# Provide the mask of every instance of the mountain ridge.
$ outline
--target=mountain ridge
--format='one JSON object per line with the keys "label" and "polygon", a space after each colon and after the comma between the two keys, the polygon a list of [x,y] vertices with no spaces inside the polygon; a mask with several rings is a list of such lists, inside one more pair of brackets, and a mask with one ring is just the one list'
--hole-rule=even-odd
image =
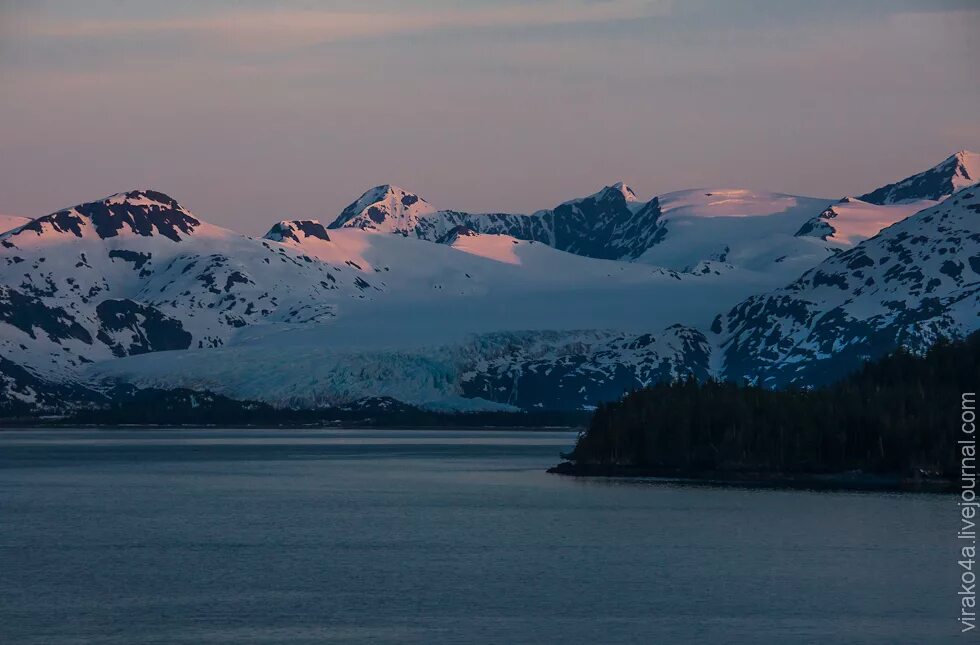
{"label": "mountain ridge", "polygon": [[921,211],[886,228],[873,237],[822,262],[782,289],[751,297],[716,320],[712,331],[723,336],[725,363],[724,376],[737,381],[746,380],[769,386],[821,384],[899,345],[913,351],[923,351],[941,337],[960,338],[977,329],[980,309],[980,189],[968,186],[941,203]]}
{"label": "mountain ridge", "polygon": [[815,383],[899,343],[916,348],[941,334],[961,335],[977,324],[968,309],[976,306],[975,195],[964,188],[950,198],[879,205],[849,197],[837,201],[739,189],[693,189],[640,200],[621,181],[532,215],[476,214],[439,210],[415,194],[387,184],[365,192],[335,219],[282,219],[259,239],[207,224],[162,191],[133,190],[57,211],[0,233],[0,398],[51,406],[74,390],[80,405],[100,400],[81,391],[109,391],[120,382],[145,387],[198,387],[281,406],[341,405],[378,395],[442,409],[581,408],[658,380],[717,375],[775,386]]}
{"label": "mountain ridge", "polygon": [[960,150],[930,169],[910,176],[892,184],[888,184],[858,197],[863,201],[881,205],[920,200],[941,200],[964,188],[980,181],[980,154],[964,150]]}

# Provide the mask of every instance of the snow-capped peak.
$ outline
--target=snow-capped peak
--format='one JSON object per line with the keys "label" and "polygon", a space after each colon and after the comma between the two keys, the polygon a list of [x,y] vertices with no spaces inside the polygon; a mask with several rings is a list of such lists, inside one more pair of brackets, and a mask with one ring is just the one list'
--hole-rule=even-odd
{"label": "snow-capped peak", "polygon": [[416,194],[394,185],[388,184],[383,184],[372,188],[364,192],[352,205],[362,209],[375,203],[387,201],[394,198],[402,202],[404,206],[409,206],[414,203],[419,201],[427,203]]}
{"label": "snow-capped peak", "polygon": [[923,172],[913,175],[895,183],[889,184],[859,197],[859,199],[878,205],[910,202],[920,200],[941,201],[960,189],[980,182],[980,155],[962,149],[939,164]]}
{"label": "snow-capped peak", "polygon": [[597,201],[601,201],[611,199],[617,199],[621,198],[627,202],[637,202],[638,198],[632,188],[622,181],[618,181],[611,185],[606,186],[599,191],[590,196]]}
{"label": "snow-capped peak", "polygon": [[338,218],[330,224],[328,228],[352,227],[390,232],[403,232],[413,228],[419,217],[437,212],[433,206],[416,194],[389,184],[384,184],[370,189],[362,194],[359,198],[345,208]]}
{"label": "snow-capped peak", "polygon": [[263,238],[278,242],[285,242],[289,240],[298,243],[309,237],[325,241],[331,240],[324,226],[319,221],[315,220],[283,220],[273,226]]}
{"label": "snow-capped peak", "polygon": [[102,201],[107,204],[122,204],[165,207],[177,209],[182,208],[174,198],[162,192],[150,189],[136,189],[128,191],[114,194],[107,197]]}
{"label": "snow-capped peak", "polygon": [[633,189],[624,182],[620,181],[614,184],[612,188],[620,192],[627,201],[637,201],[637,197]]}
{"label": "snow-capped peak", "polygon": [[176,242],[181,240],[183,235],[191,235],[202,223],[170,196],[155,190],[134,190],[111,195],[101,200],[80,204],[36,219],[4,236],[9,240],[18,236],[32,234],[43,237],[70,235],[81,238],[93,235],[103,239],[126,235],[133,235],[145,237],[162,236]]}

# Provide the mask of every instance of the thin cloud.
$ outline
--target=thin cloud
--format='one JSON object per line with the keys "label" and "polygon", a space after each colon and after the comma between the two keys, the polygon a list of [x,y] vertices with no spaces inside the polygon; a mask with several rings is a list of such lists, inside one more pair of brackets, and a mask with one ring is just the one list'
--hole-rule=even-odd
{"label": "thin cloud", "polygon": [[398,11],[360,12],[323,10],[293,11],[262,10],[256,11],[231,11],[201,16],[143,19],[62,20],[23,14],[7,18],[16,22],[18,35],[61,38],[105,38],[154,35],[186,35],[216,39],[221,42],[260,49],[285,47],[382,37],[390,35],[439,31],[595,23],[653,17],[669,12],[673,0],[610,0],[606,2],[550,2],[471,9],[451,9],[436,11]]}

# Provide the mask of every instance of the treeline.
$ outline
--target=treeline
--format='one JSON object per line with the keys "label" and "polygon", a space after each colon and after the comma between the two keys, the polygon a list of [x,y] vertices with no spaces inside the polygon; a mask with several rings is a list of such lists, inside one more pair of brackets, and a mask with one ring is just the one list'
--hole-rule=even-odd
{"label": "treeline", "polygon": [[860,470],[867,473],[953,475],[958,471],[959,412],[962,392],[976,390],[980,376],[980,331],[960,342],[939,342],[922,357],[900,351],[871,364],[834,385],[810,390],[771,390],[759,387],[714,381],[700,383],[693,380],[655,385],[629,394],[622,401],[600,406],[571,454],[565,456],[580,466],[622,466],[680,472],[737,471],[793,473],[821,473]]}

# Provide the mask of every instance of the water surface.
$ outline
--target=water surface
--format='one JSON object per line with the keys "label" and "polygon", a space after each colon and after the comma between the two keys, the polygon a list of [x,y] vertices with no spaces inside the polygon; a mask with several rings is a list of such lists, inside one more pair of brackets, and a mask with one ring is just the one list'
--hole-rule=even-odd
{"label": "water surface", "polygon": [[575,440],[570,432],[456,431],[349,431],[80,430],[0,432],[0,643],[396,642],[737,643],[828,643],[949,642],[957,633],[956,507],[951,496],[746,490],[568,478],[544,473]]}

